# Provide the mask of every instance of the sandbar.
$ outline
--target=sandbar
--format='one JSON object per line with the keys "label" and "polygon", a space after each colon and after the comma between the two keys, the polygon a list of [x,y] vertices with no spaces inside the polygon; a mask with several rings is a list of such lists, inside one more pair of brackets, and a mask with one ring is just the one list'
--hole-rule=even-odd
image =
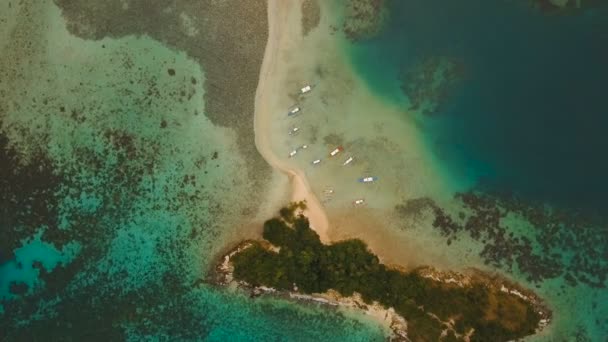
{"label": "sandbar", "polygon": [[269,136],[271,131],[270,126],[271,114],[281,108],[273,108],[272,96],[284,96],[288,94],[274,94],[269,87],[270,84],[280,82],[281,76],[277,71],[277,63],[280,63],[279,57],[282,46],[292,37],[301,34],[299,25],[293,25],[289,19],[299,15],[300,1],[290,1],[268,0],[268,15],[269,33],[255,98],[254,125],[256,147],[267,162],[273,167],[289,177],[291,186],[291,201],[306,201],[307,209],[303,212],[309,219],[311,228],[315,230],[325,244],[329,242],[328,233],[329,222],[326,214],[320,202],[313,192],[302,170],[289,166],[273,153]]}

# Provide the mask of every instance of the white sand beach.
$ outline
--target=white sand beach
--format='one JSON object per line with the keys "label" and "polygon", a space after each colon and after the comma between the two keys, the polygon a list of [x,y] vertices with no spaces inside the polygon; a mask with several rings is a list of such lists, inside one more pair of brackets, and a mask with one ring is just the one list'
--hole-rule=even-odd
{"label": "white sand beach", "polygon": [[[299,17],[301,1],[289,1],[269,0],[268,5],[269,35],[261,70],[255,101],[254,125],[257,148],[268,163],[289,177],[292,189],[291,201],[306,201],[307,209],[304,213],[309,219],[311,226],[319,235],[322,241],[326,243],[329,241],[327,233],[329,223],[326,215],[319,201],[311,189],[303,172],[286,164],[274,154],[269,137],[272,133],[270,125],[272,114],[282,110],[272,105],[277,102],[271,97],[276,96],[275,92],[282,79],[278,71],[279,58],[281,49],[285,46],[285,42],[291,40],[300,35]],[[291,20],[297,20],[298,25],[291,24]]]}

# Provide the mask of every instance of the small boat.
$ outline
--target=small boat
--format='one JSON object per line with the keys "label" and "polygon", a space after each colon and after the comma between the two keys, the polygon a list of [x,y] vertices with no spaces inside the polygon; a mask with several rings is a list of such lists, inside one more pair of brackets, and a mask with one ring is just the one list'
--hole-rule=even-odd
{"label": "small boat", "polygon": [[321,159],[317,159],[312,161],[312,165],[318,165],[321,161]]}
{"label": "small boat", "polygon": [[365,200],[363,199],[355,199],[357,200],[353,201],[353,205],[356,206],[361,206],[365,205]]}
{"label": "small boat", "polygon": [[305,94],[311,91],[312,90],[312,86],[311,85],[308,85],[304,86],[304,87],[300,89],[300,93],[303,94]]}
{"label": "small boat", "polygon": [[305,144],[298,147],[290,152],[289,155],[290,158],[295,156],[298,152],[300,150],[307,149],[308,147],[309,146]]}
{"label": "small boat", "polygon": [[359,180],[358,181],[362,183],[370,183],[378,180],[378,177],[370,176],[369,177],[365,177],[359,178]]}
{"label": "small boat", "polygon": [[334,149],[334,150],[330,152],[330,156],[332,157],[335,156],[342,151],[343,151],[343,148],[340,146],[338,146],[338,147]]}
{"label": "small boat", "polygon": [[343,164],[343,166],[345,166],[349,164],[353,161],[353,157],[352,156],[348,158]]}
{"label": "small boat", "polygon": [[301,108],[296,106],[294,107],[293,107],[289,110],[288,115],[289,116],[293,116],[300,112],[301,110]]}
{"label": "small boat", "polygon": [[334,190],[332,188],[328,188],[326,189],[325,189],[323,193],[325,194],[323,195],[329,196],[334,194]]}
{"label": "small boat", "polygon": [[292,128],[289,132],[289,135],[295,135],[299,132],[299,128],[297,127]]}

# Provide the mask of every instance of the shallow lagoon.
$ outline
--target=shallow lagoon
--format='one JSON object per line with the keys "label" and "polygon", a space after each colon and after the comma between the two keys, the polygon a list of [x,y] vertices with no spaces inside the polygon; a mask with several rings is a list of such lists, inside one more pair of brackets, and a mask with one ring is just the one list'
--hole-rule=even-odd
{"label": "shallow lagoon", "polygon": [[[15,258],[1,265],[3,311],[0,315],[0,339],[73,338],[145,339],[267,340],[280,336],[284,339],[381,340],[384,332],[380,326],[357,314],[329,311],[314,305],[304,306],[273,298],[253,300],[245,296],[227,294],[205,283],[206,272],[215,254],[233,241],[256,234],[252,227],[247,166],[237,147],[235,131],[212,124],[204,114],[203,90],[205,72],[183,52],[175,51],[146,36],[128,36],[120,39],[82,40],[69,34],[59,9],[52,2],[22,2],[0,12],[2,41],[0,91],[12,101],[0,104],[2,134],[17,157],[11,160],[9,173],[37,170],[40,155],[49,160],[49,171],[58,176],[57,182],[41,181],[45,196],[40,196],[40,190],[3,192],[1,198],[27,204],[30,197],[41,201],[31,208],[25,206],[2,222],[1,228],[23,236],[24,245],[16,241]],[[5,299],[5,281],[24,280],[37,286],[29,293]],[[12,222],[24,222],[43,211],[46,227],[40,236],[42,225],[12,226]],[[59,253],[79,244],[69,260],[61,258]],[[31,264],[39,260],[47,271],[38,273]],[[23,270],[15,274],[17,262],[23,262]],[[1,253],[11,256],[12,248]]]}
{"label": "shallow lagoon", "polygon": [[[31,147],[42,146],[71,181],[60,186],[57,216],[58,227],[65,230],[93,227],[74,237],[93,247],[81,249],[67,268],[57,267],[48,284],[66,289],[58,299],[51,293],[38,292],[42,305],[37,309],[12,300],[10,309],[16,319],[30,320],[29,331],[53,332],[56,321],[79,324],[80,329],[107,327],[106,334],[124,330],[132,339],[163,336],[189,338],[205,336],[210,340],[267,338],[291,331],[285,338],[379,340],[381,330],[365,321],[314,307],[302,308],[282,300],[256,300],[228,295],[200,283],[211,256],[226,243],[248,236],[229,216],[222,215],[222,209],[242,204],[238,211],[246,213],[244,163],[235,146],[233,132],[217,128],[201,115],[205,104],[191,77],[201,84],[205,73],[183,53],[175,52],[146,37],[130,37],[90,42],[69,38],[56,8],[30,5],[26,13],[31,30],[21,30],[40,41],[41,31],[50,43],[6,51],[31,54],[21,65],[2,65],[2,71],[26,79],[9,84],[16,94],[9,110],[2,113],[12,142],[26,155]],[[293,163],[304,167],[319,195],[325,186],[336,186],[337,196],[327,204],[331,212],[349,205],[353,197],[367,196],[371,210],[390,209],[404,197],[438,196],[442,189],[472,185],[482,171],[457,171],[459,159],[446,171],[427,161],[436,160],[444,167],[453,153],[436,153],[452,146],[452,135],[442,129],[463,121],[452,115],[418,116],[400,107],[406,103],[390,63],[375,64],[386,67],[391,79],[372,99],[366,91],[376,87],[362,71],[363,85],[343,64],[351,59],[329,48],[338,40],[323,20],[318,31],[312,31],[308,47],[286,55],[296,63],[307,61],[306,67],[295,65],[283,89],[295,89],[302,80],[319,82],[314,94],[305,101],[305,111],[299,119],[304,131],[295,139],[284,141],[290,122],[277,119],[277,153],[287,156],[292,144],[311,143],[316,128],[317,143]],[[370,221],[363,235],[393,263],[434,263],[438,258],[425,258],[425,252],[438,253],[448,265],[478,265],[476,244],[461,237],[446,248],[445,239],[423,222],[393,240],[387,230]],[[566,286],[562,278],[544,281],[539,291],[556,309],[557,337],[571,337],[576,333],[596,340],[606,334],[606,291]],[[357,159],[347,171],[335,159],[325,168],[310,168],[308,158],[324,156],[340,142],[346,142],[347,151],[356,153]],[[458,75],[458,63],[431,59],[421,71],[437,65]],[[383,181],[364,188],[355,179],[371,172]],[[336,236],[349,234],[350,223],[335,219]],[[144,96],[150,88],[138,86],[140,81],[157,83],[151,98]],[[447,99],[457,99],[463,83],[456,82]],[[66,114],[61,111],[61,103],[52,102],[55,96],[69,101]],[[104,218],[96,222],[81,220],[94,213]],[[48,74],[61,82],[40,81],[39,76]],[[81,147],[87,152],[80,160],[72,156]],[[126,177],[144,169],[142,179]],[[158,153],[159,159],[151,162],[143,157]],[[286,95],[284,108],[294,103]],[[127,76],[132,76],[137,85],[129,84]],[[445,133],[445,141],[435,139]],[[165,317],[180,317],[179,322]],[[73,329],[75,337],[83,332]]]}

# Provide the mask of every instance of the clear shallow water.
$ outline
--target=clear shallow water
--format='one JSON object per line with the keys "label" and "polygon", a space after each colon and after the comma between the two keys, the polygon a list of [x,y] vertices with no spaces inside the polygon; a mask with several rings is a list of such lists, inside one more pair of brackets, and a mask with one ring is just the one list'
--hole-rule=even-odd
{"label": "clear shallow water", "polygon": [[[239,211],[247,180],[241,172],[244,164],[237,154],[229,132],[221,131],[204,118],[202,95],[190,78],[203,82],[204,72],[184,55],[168,49],[146,37],[88,42],[68,37],[64,30],[65,24],[54,7],[32,6],[20,32],[30,34],[24,38],[39,42],[40,49],[18,50],[19,39],[10,48],[24,64],[1,65],[2,71],[19,76],[4,84],[2,90],[16,89],[11,107],[2,113],[4,122],[10,124],[10,139],[26,156],[31,146],[41,146],[57,165],[57,171],[68,176],[58,187],[57,223],[70,239],[84,243],[67,272],[58,266],[53,273],[64,279],[52,279],[34,294],[10,309],[11,319],[26,321],[27,332],[80,336],[88,330],[109,334],[124,330],[131,339],[168,338],[222,340],[379,340],[381,335],[378,327],[312,306],[305,307],[273,299],[252,300],[242,296],[234,296],[200,283],[213,254],[236,233],[228,230],[235,227],[222,212],[223,208]],[[579,320],[593,326],[596,319],[606,316],[606,309],[593,308],[593,302],[606,302],[604,293],[581,287],[564,299],[563,307],[571,307]],[[404,101],[399,94],[398,81],[383,82],[382,95],[393,101]],[[1,319],[0,331],[16,331],[15,321]],[[562,283],[545,285],[544,290],[558,292]],[[176,76],[168,76],[167,68],[174,68]],[[598,339],[603,336],[600,330],[590,336]],[[424,128],[435,121],[422,119]],[[382,81],[381,67],[374,75]],[[322,155],[327,152],[325,147],[316,147]],[[219,159],[213,159],[214,151],[219,152]],[[377,189],[378,200],[385,194]],[[360,175],[352,173],[352,183]],[[32,309],[31,302],[41,305]],[[379,150],[370,148],[369,155]]]}
{"label": "clear shallow water", "polygon": [[[24,246],[15,248],[15,258],[0,265],[0,295],[5,311],[0,314],[0,339],[34,339],[43,336],[51,340],[93,338],[143,340],[204,340],[215,341],[292,340],[381,341],[385,333],[378,325],[362,317],[271,298],[252,299],[215,288],[204,281],[215,256],[226,244],[254,234],[250,231],[238,231],[240,220],[250,218],[248,194],[255,194],[248,186],[245,163],[236,146],[234,132],[214,126],[204,115],[203,91],[204,71],[188,57],[144,36],[88,41],[69,36],[59,10],[50,2],[13,4],[0,18],[17,17],[15,30],[1,30],[4,48],[0,54],[1,93],[11,98],[10,104],[0,103],[1,135],[18,154],[8,167],[35,174],[40,155],[51,161],[46,167],[60,178],[54,183],[45,171],[38,180],[45,196],[38,189],[3,192],[2,200],[13,199],[29,204],[28,198],[42,198],[40,206],[24,206],[1,222],[1,230],[23,236]],[[17,279],[37,286],[27,294],[4,297],[8,283]],[[50,274],[41,275],[31,266],[38,260]],[[41,213],[43,225],[28,219]],[[70,259],[63,258],[59,251],[72,252]],[[3,256],[12,252],[0,250]]]}
{"label": "clear shallow water", "polygon": [[[75,244],[66,245],[63,250],[59,251],[52,245],[41,241],[41,232],[24,242],[23,246],[14,252],[15,256],[12,260],[0,265],[0,299],[15,298],[15,295],[10,293],[10,284],[13,282],[26,284],[28,291],[35,291],[33,287],[45,285],[39,283],[38,275],[39,271],[33,267],[34,262],[38,261],[47,272],[51,272],[58,264],[66,264],[77,254],[79,247]],[[4,310],[0,305],[0,311]]]}
{"label": "clear shallow water", "polygon": [[[604,130],[608,123],[608,112],[602,90],[608,80],[608,66],[605,62],[608,55],[608,7],[604,6],[564,15],[546,15],[532,8],[525,2],[492,2],[472,0],[453,2],[412,0],[391,2],[391,19],[385,31],[378,38],[355,45],[352,52],[354,63],[363,77],[387,100],[402,103],[409,102],[400,89],[402,73],[424,73],[419,69],[426,64],[428,74],[437,68],[434,58],[453,65],[456,74],[451,81],[443,82],[442,95],[429,91],[419,96],[438,105],[437,110],[426,116],[419,117],[428,141],[440,159],[443,167],[458,175],[464,184],[482,183],[494,190],[511,190],[540,201],[599,212],[606,212],[604,197],[608,194],[608,185],[603,178],[608,171],[608,160],[601,157],[608,144]],[[426,86],[410,78],[402,81],[414,89]],[[380,58],[385,63],[376,63]]]}

